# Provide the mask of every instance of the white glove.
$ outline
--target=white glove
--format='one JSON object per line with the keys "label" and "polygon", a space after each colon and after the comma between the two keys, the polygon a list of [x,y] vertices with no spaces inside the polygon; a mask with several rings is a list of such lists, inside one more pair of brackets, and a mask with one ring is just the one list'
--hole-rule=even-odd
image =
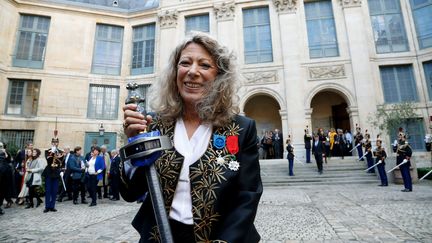
{"label": "white glove", "polygon": [[401,162],[404,163],[405,163],[409,160],[405,159]]}
{"label": "white glove", "polygon": [[382,160],[379,160],[377,163],[377,164],[382,163]]}
{"label": "white glove", "polygon": [[63,177],[64,176],[64,172],[60,172],[60,176]]}

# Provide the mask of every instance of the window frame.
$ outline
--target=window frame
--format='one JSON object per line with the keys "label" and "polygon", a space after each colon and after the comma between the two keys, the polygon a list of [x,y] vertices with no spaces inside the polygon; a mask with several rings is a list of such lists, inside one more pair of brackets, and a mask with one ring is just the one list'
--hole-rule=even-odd
{"label": "window frame", "polygon": [[[48,46],[49,31],[51,23],[51,16],[37,15],[24,13],[20,13],[20,18],[18,28],[16,34],[16,40],[13,58],[12,59],[12,66],[17,67],[39,69],[44,69],[44,63]],[[20,47],[21,37],[21,33],[24,32],[30,33],[31,37],[30,38],[30,43],[28,49],[28,53],[26,53],[27,59],[23,59],[17,58]],[[34,53],[35,49],[35,45],[36,40],[35,39],[37,34],[40,35],[45,35],[46,40],[44,45],[43,50],[40,61],[36,60],[32,60]],[[23,27],[23,22],[25,17],[35,18],[33,21],[33,27],[29,28]],[[38,29],[37,27],[41,20],[44,19],[48,20],[46,32]]]}
{"label": "window frame", "polygon": [[[156,37],[156,23],[149,23],[147,24],[140,25],[134,26],[132,28],[132,41],[131,62],[131,66],[130,71],[131,75],[150,74],[154,73],[155,67],[155,59]],[[153,34],[154,32],[153,39],[147,39],[147,37],[142,38],[138,40],[135,40],[135,29],[139,28],[143,28],[150,27],[151,25],[154,29]],[[134,68],[134,64],[135,44],[139,42],[143,42],[143,48],[141,54],[143,59],[141,61],[142,64],[140,68]],[[150,41],[153,40],[152,60],[153,64],[154,65],[146,67],[145,65],[145,61],[146,61],[145,57],[147,54],[145,50],[147,47],[147,41]],[[148,32],[148,30],[145,31]],[[145,43],[145,48],[144,46]]]}
{"label": "window frame", "polygon": [[[414,74],[413,65],[411,64],[399,64],[397,65],[387,65],[379,66],[380,80],[383,93],[384,103],[389,104],[404,102],[418,102],[419,98]],[[404,68],[404,67],[408,68],[411,80],[411,84],[413,89],[413,100],[404,100],[401,94],[406,92],[400,92],[404,88],[400,85],[403,80],[400,76],[404,74],[398,72],[397,68]],[[391,74],[394,79],[386,82],[393,82],[384,84],[383,75],[387,75],[382,71],[385,69],[387,70],[392,69]],[[385,97],[393,93],[396,92],[397,96],[397,100],[386,100],[391,97]],[[396,85],[394,90],[386,94],[386,87],[388,90],[390,85]]]}
{"label": "window frame", "polygon": [[[91,73],[95,74],[108,75],[119,76],[121,75],[122,65],[123,45],[124,37],[124,27],[119,25],[115,25],[102,23],[97,23],[96,25],[94,43],[92,60]],[[108,67],[106,62],[99,64],[95,65],[95,61],[98,50],[98,41],[106,43],[119,43],[120,45],[118,67],[112,68],[114,67]],[[111,36],[114,28],[119,28],[121,31],[121,40],[119,41],[114,40],[110,37],[106,38],[102,38],[98,39],[99,28],[103,26],[108,27],[108,36]],[[107,52],[103,52],[104,56],[107,56]],[[105,45],[105,51],[106,51],[107,47]]]}
{"label": "window frame", "polygon": [[[185,34],[187,35],[192,31],[198,31],[206,33],[210,33],[210,15],[207,11],[206,13],[202,13],[190,15],[184,17],[185,29]],[[198,17],[207,17],[207,29],[206,31],[199,29],[192,29],[188,30],[188,19],[196,18],[200,18]],[[195,25],[194,27],[196,27]],[[199,25],[198,27],[200,27]]]}
{"label": "window frame", "polygon": [[[374,41],[376,54],[397,53],[402,52],[406,52],[410,51],[407,33],[404,18],[401,7],[400,0],[393,0],[397,7],[397,12],[395,9],[394,11],[385,9],[385,6],[383,0],[368,0],[369,12]],[[377,30],[375,30],[373,18],[379,16],[383,16],[385,24],[385,29],[387,32],[388,28],[389,22],[386,17],[389,16],[398,16],[400,20],[401,28],[401,33],[403,38],[405,49],[403,50],[394,50],[396,45],[391,42],[393,42],[392,37],[395,37],[391,31],[388,32],[385,37],[388,43],[386,46],[390,50],[386,51],[379,51],[378,39],[376,35]],[[379,2],[381,10],[380,12],[371,9],[372,4],[370,4],[371,1],[375,1]],[[379,46],[384,46],[383,44]]]}
{"label": "window frame", "polygon": [[[5,115],[17,116],[26,117],[37,117],[38,110],[39,106],[40,91],[41,85],[41,81],[39,80],[16,79],[7,79],[9,80],[9,84],[6,102],[5,107]],[[22,82],[23,84],[21,95],[20,106],[20,113],[10,113],[8,112],[11,100],[11,94],[13,86],[13,82]],[[36,108],[34,114],[32,113],[26,114],[25,111],[27,106],[25,100],[28,95],[27,94],[28,87],[28,83],[38,83],[39,87],[38,88],[37,99]]]}
{"label": "window frame", "polygon": [[[430,8],[432,11],[432,0],[426,0],[429,1],[424,4],[419,6],[414,6],[413,1],[415,0],[410,0],[409,3],[411,7],[411,12],[414,24],[416,35],[417,42],[419,47],[419,49],[424,49],[431,48],[432,46],[432,27],[429,28],[431,28],[431,32],[426,34],[427,35],[420,35],[419,32],[418,22],[416,17],[415,12],[416,11],[423,8]],[[423,40],[421,40],[421,36],[422,37],[425,36],[425,38],[430,39],[430,44],[426,46],[423,45]],[[431,14],[431,19],[432,17],[432,12]]]}
{"label": "window frame", "polygon": [[[116,120],[118,119],[119,99],[120,90],[120,86],[116,85],[95,84],[93,83],[94,84],[89,84],[88,102],[87,109],[87,119],[111,120]],[[97,103],[96,101],[93,107],[92,94],[92,87],[99,88],[97,87],[102,87],[103,89],[103,95],[101,99],[103,103],[102,106],[101,110],[101,114],[106,114],[107,109],[105,105],[107,100],[106,95],[107,97],[106,90],[107,88],[116,89],[116,96],[115,106],[113,110],[113,114],[114,113],[112,117],[108,117],[103,115],[101,116],[96,115],[98,114],[92,115],[90,114],[94,113],[97,109]],[[96,95],[95,99],[97,100],[98,98]]]}
{"label": "window frame", "polygon": [[[304,2],[306,28],[306,32],[308,40],[309,59],[313,59],[326,58],[339,57],[340,55],[339,45],[336,25],[333,7],[333,4],[331,0],[319,0],[321,1],[316,1]],[[311,43],[312,39],[309,35],[309,26],[310,28],[309,22],[318,21],[319,25],[322,27],[324,20],[331,20],[334,30],[334,39],[335,39],[334,43],[325,43],[323,44],[320,36],[320,45],[316,45],[313,43]],[[325,17],[321,16],[312,18],[308,18],[307,14],[306,5],[319,3],[321,2],[326,2],[330,5],[331,13],[331,17]],[[329,49],[333,49],[336,51],[335,55],[326,55],[326,50],[331,50]],[[312,55],[314,50],[320,50],[321,54],[319,55]],[[321,48],[312,48],[316,46]],[[321,30],[323,28],[320,28],[320,32]]]}
{"label": "window frame", "polygon": [[[244,49],[243,52],[244,64],[251,64],[270,63],[274,61],[273,48],[273,39],[271,25],[270,13],[270,9],[267,5],[265,6],[259,6],[247,8],[242,8],[242,19],[243,29],[242,27],[243,35],[243,45]],[[261,9],[265,9],[267,14],[268,22],[264,23],[261,21],[259,21],[259,24],[250,24],[246,25],[245,16],[245,11],[256,11],[253,15],[257,15]],[[246,29],[250,28],[254,29],[256,45],[257,47],[252,51],[247,51],[246,34]],[[259,28],[263,26],[268,26],[268,32],[269,42],[270,46],[269,49],[262,49],[261,47],[262,45],[260,41],[260,32]],[[257,60],[252,60],[248,59],[248,55],[251,59],[252,57]],[[257,53],[253,55],[247,53]],[[269,57],[269,60],[265,60],[265,59]]]}

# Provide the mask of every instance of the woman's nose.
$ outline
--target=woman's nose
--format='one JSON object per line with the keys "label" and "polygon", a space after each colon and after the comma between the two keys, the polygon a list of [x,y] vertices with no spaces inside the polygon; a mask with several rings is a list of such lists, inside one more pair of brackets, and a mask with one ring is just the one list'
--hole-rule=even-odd
{"label": "woman's nose", "polygon": [[197,75],[198,71],[198,65],[196,64],[192,64],[189,69],[188,74],[188,75],[193,76]]}

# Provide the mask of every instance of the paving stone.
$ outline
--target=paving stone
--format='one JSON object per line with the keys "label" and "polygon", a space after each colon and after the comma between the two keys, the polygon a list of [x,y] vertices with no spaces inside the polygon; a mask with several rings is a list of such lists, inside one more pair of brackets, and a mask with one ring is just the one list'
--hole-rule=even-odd
{"label": "paving stone", "polygon": [[[273,187],[265,187],[262,199],[259,205],[255,223],[262,238],[261,243],[313,243],[380,242],[388,243],[403,242],[432,242],[432,183],[428,181],[415,185],[412,193],[400,193],[401,185],[391,185],[384,189],[371,184],[349,185],[324,185]],[[135,242],[139,241],[139,235],[130,224],[139,208],[140,204],[121,201],[114,202],[106,199],[98,200],[98,206],[90,208],[86,205],[74,205],[69,201],[55,204],[58,212],[42,213],[43,208],[25,209],[21,206],[14,205],[8,209],[4,209],[5,214],[0,217],[0,242],[92,242]]]}

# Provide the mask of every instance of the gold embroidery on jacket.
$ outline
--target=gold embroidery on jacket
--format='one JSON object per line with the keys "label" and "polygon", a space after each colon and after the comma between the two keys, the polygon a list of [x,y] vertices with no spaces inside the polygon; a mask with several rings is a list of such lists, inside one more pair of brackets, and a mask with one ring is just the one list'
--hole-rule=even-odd
{"label": "gold embroidery on jacket", "polygon": [[[215,211],[214,206],[217,198],[220,185],[227,181],[225,174],[229,170],[226,163],[220,165],[216,163],[216,158],[219,156],[213,146],[213,139],[211,138],[207,149],[203,156],[196,162],[190,166],[190,175],[193,221],[194,219],[194,230],[197,243],[206,242],[225,242],[220,240],[211,241],[210,238],[213,226],[220,218],[220,213]],[[185,158],[175,150],[163,151],[161,157],[154,163],[159,174],[167,213],[169,214],[183,162]],[[161,135],[169,136],[173,141],[175,123],[168,124],[164,124],[155,118],[150,126],[150,130],[159,130]],[[233,121],[230,124],[222,128],[215,128],[214,132],[224,136],[239,135],[240,128],[238,124]],[[157,226],[154,226],[151,235],[151,240],[160,241]],[[221,156],[228,162],[231,157],[228,151],[225,147],[221,152]]]}

